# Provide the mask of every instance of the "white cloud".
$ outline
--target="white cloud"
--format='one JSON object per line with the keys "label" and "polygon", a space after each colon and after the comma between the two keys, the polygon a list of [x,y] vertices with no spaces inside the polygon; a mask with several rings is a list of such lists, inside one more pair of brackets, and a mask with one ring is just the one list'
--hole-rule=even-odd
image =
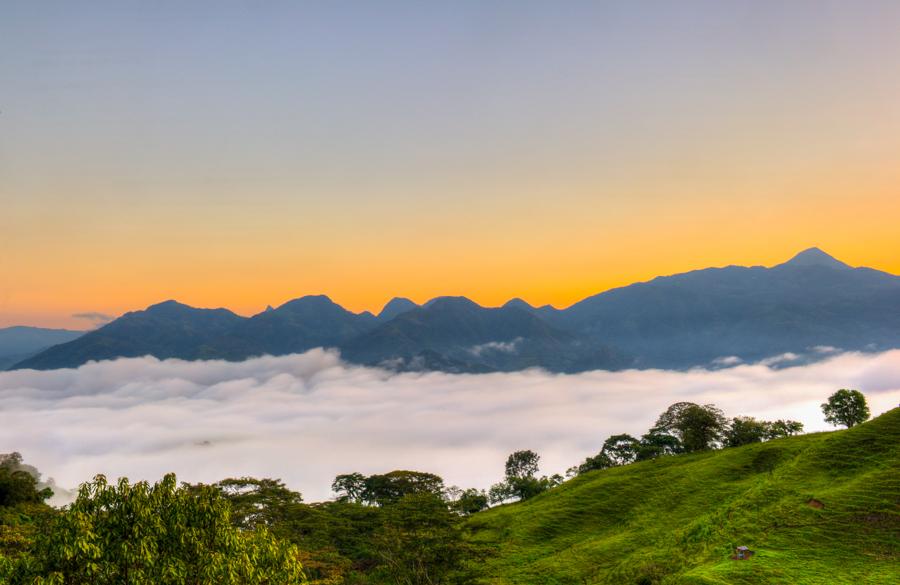
{"label": "white cloud", "polygon": [[808,366],[773,369],[757,364],[717,370],[593,372],[562,376],[537,370],[498,374],[397,373],[343,364],[337,354],[316,350],[301,355],[259,358],[238,363],[167,361],[145,358],[86,364],[80,368],[41,372],[26,370],[0,373],[0,452],[20,451],[27,462],[68,488],[97,474],[153,480],[172,470],[184,481],[212,481],[235,475],[280,477],[311,500],[327,498],[334,475],[351,471],[374,473],[398,468],[428,470],[442,475],[448,483],[485,488],[500,477],[506,455],[515,449],[532,448],[541,453],[543,472],[560,472],[596,452],[607,435],[624,432],[640,435],[670,403],[682,400],[717,404],[730,415],[800,419],[810,431],[827,429],[818,406],[831,393],[841,387],[859,388],[867,395],[874,415],[896,406],[900,397],[900,350],[873,355],[842,354]]}
{"label": "white cloud", "polygon": [[798,361],[802,356],[792,352],[788,352],[779,355],[764,359],[759,362],[760,365],[767,366],[780,365],[787,364]]}
{"label": "white cloud", "polygon": [[517,351],[519,344],[524,340],[520,337],[518,337],[508,342],[496,341],[488,342],[483,344],[475,345],[469,349],[470,353],[478,356],[487,351],[494,351],[504,353],[513,353]]}
{"label": "white cloud", "polygon": [[743,363],[743,361],[740,357],[736,356],[724,356],[712,360],[711,365],[715,367],[728,367],[737,365]]}

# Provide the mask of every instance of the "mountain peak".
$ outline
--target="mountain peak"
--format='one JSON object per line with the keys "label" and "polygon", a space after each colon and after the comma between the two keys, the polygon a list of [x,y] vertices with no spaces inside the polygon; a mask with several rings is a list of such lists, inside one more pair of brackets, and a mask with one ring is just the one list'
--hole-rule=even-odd
{"label": "mountain peak", "polygon": [[174,300],[170,299],[147,307],[144,311],[152,313],[169,313],[175,311],[191,310],[195,308]]}
{"label": "mountain peak", "polygon": [[534,307],[522,299],[517,297],[506,302],[502,307],[505,308],[517,308],[528,311],[534,311]]}
{"label": "mountain peak", "polygon": [[802,251],[781,266],[824,266],[832,268],[845,269],[851,268],[850,266],[836,259],[817,247],[812,247]]}
{"label": "mountain peak", "polygon": [[378,315],[379,320],[386,321],[392,319],[398,315],[420,307],[408,298],[400,297],[394,297],[387,303]]}
{"label": "mountain peak", "polygon": [[470,308],[474,307],[479,308],[478,304],[464,296],[439,296],[427,301],[423,306],[427,308],[432,307],[436,305],[440,307],[463,307]]}
{"label": "mountain peak", "polygon": [[279,306],[276,310],[304,308],[321,308],[339,306],[330,299],[327,295],[321,294],[317,295],[306,295],[302,297],[296,298],[286,302]]}

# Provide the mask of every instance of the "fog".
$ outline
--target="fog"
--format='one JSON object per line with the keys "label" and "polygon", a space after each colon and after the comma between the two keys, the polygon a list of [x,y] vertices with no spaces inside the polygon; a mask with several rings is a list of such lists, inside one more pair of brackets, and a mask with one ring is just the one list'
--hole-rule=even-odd
{"label": "fog", "polygon": [[27,370],[0,373],[0,452],[20,451],[27,463],[69,488],[98,474],[153,480],[175,471],[181,481],[210,482],[232,476],[279,477],[310,501],[330,498],[330,482],[336,474],[357,471],[368,474],[402,468],[429,471],[443,476],[448,485],[485,488],[501,478],[505,457],[515,449],[534,449],[541,454],[542,473],[561,472],[597,451],[605,437],[622,432],[640,435],[670,403],[682,400],[716,404],[729,415],[800,419],[809,431],[826,430],[819,404],[833,391],[846,386],[864,391],[874,415],[895,407],[900,399],[900,350],[877,354],[841,354],[812,365],[774,369],[764,365],[739,365],[725,369],[682,372],[652,370],[558,375],[536,370],[513,373],[468,375],[396,373],[348,365],[335,353],[315,350],[299,355],[260,358],[242,362],[123,359],[46,372]]}

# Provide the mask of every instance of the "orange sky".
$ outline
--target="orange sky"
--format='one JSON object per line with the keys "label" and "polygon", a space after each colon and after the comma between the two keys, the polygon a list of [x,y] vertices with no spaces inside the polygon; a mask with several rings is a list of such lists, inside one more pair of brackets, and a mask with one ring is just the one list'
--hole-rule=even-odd
{"label": "orange sky", "polygon": [[513,13],[499,5],[357,12],[289,5],[254,11],[127,7],[89,4],[52,13],[19,4],[0,24],[0,263],[0,326],[19,324],[84,328],[91,324],[71,315],[90,311],[116,315],[169,298],[249,314],[305,294],[325,293],[351,310],[377,310],[393,295],[421,302],[442,294],[462,294],[489,306],[519,296],[532,303],[563,306],[605,289],[666,274],[731,263],[773,265],[814,244],[847,263],[900,273],[900,66],[900,6],[896,3],[727,3],[698,1],[687,8],[587,5],[558,10],[545,6]]}

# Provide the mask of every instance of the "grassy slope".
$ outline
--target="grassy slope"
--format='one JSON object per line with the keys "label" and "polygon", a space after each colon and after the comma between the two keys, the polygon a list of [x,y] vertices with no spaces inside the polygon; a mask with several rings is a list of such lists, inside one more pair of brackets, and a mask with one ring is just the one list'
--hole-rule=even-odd
{"label": "grassy slope", "polygon": [[[476,515],[468,522],[475,540],[496,545],[499,552],[482,566],[483,583],[500,584],[640,583],[727,584],[783,583],[793,585],[835,583],[900,584],[900,407],[851,430],[812,434],[715,452],[667,458],[586,474],[530,501],[504,506]],[[749,562],[728,559],[736,545],[746,545],[758,552]],[[812,508],[807,502],[813,497],[825,504],[823,509]]]}

